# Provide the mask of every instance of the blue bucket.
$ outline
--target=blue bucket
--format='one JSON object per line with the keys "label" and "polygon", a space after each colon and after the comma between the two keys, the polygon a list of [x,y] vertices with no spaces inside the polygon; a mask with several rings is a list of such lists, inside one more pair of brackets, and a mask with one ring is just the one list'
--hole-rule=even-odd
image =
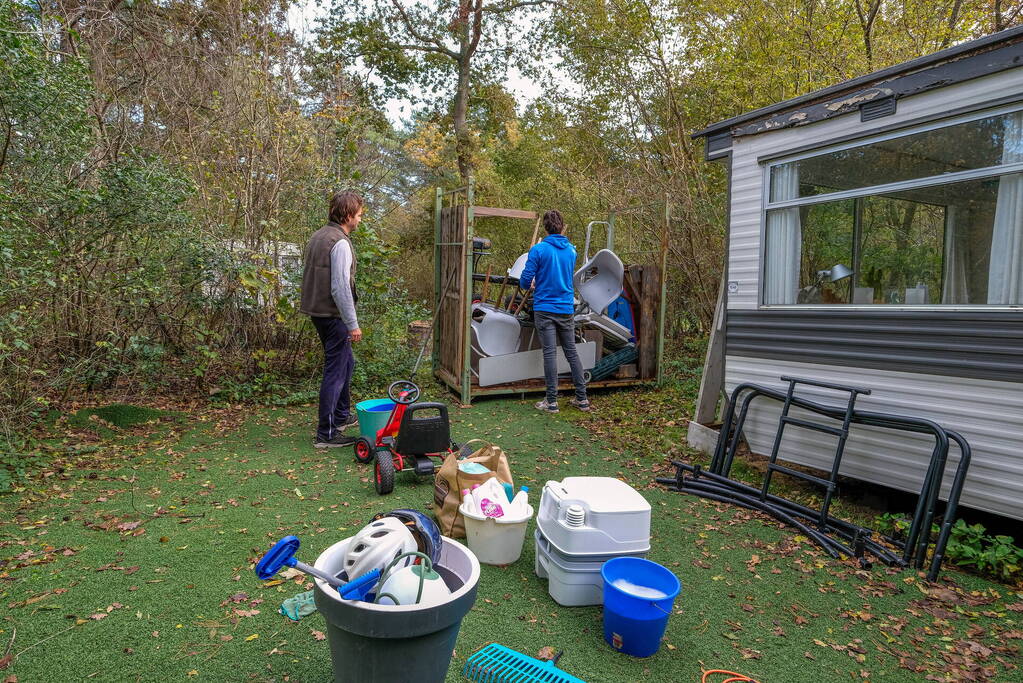
{"label": "blue bucket", "polygon": [[603,580],[604,638],[616,650],[635,657],[649,657],[658,651],[675,600],[682,586],[676,576],[665,567],[649,560],[635,557],[619,557],[605,562],[600,569]]}
{"label": "blue bucket", "polygon": [[374,399],[361,402],[355,405],[359,426],[360,435],[375,444],[377,433],[387,425],[392,411],[396,404],[388,399]]}

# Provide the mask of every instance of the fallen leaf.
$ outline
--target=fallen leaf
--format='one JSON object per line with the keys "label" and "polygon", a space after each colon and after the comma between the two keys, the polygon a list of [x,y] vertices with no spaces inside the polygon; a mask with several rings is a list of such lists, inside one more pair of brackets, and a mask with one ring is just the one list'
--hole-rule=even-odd
{"label": "fallen leaf", "polygon": [[246,642],[254,640],[259,638],[258,634],[254,633],[247,637],[245,639]]}
{"label": "fallen leaf", "polygon": [[97,614],[93,614],[88,618],[98,621],[103,619],[107,617],[109,615],[106,613],[95,613]]}
{"label": "fallen leaf", "polygon": [[553,647],[545,646],[539,650],[536,656],[538,659],[546,661],[548,660],[552,660],[556,654],[556,652]]}
{"label": "fallen leaf", "polygon": [[311,633],[316,641],[322,641],[327,637],[324,632],[313,629],[312,628]]}
{"label": "fallen leaf", "polygon": [[0,659],[0,670],[4,670],[8,668],[11,663],[13,659],[13,653],[9,653]]}

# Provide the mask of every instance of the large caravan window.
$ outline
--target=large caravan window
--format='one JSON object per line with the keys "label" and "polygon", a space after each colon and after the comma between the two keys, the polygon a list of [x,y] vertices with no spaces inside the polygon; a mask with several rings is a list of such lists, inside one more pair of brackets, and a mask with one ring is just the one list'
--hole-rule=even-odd
{"label": "large caravan window", "polygon": [[766,215],[763,300],[765,304],[1023,305],[1023,112],[1007,112],[930,128],[776,164],[769,168],[770,189]]}

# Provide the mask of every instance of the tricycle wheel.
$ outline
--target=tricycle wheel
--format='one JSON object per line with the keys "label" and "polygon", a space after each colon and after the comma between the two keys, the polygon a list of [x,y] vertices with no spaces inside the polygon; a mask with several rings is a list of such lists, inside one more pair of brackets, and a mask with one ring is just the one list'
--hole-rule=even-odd
{"label": "tricycle wheel", "polygon": [[354,451],[355,459],[360,463],[365,464],[370,462],[373,460],[374,450],[370,441],[364,437],[359,437],[354,445]]}
{"label": "tricycle wheel", "polygon": [[390,450],[383,449],[375,453],[374,478],[374,483],[376,491],[380,495],[385,495],[391,493],[394,487],[394,463]]}

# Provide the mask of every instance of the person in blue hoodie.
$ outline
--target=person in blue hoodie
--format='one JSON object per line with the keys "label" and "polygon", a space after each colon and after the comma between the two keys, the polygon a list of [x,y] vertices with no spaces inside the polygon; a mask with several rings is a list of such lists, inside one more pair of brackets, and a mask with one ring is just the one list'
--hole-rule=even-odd
{"label": "person in blue hoodie", "polygon": [[558,380],[556,346],[559,341],[570,367],[576,395],[569,403],[583,411],[590,411],[581,362],[576,351],[575,340],[573,275],[576,259],[576,249],[564,235],[564,222],[559,210],[549,210],[544,215],[542,220],[548,236],[530,249],[526,264],[521,274],[519,286],[524,289],[534,287],[533,301],[534,323],[539,334],[543,350],[546,397],[535,405],[537,409],[549,413],[558,413],[557,396]]}

